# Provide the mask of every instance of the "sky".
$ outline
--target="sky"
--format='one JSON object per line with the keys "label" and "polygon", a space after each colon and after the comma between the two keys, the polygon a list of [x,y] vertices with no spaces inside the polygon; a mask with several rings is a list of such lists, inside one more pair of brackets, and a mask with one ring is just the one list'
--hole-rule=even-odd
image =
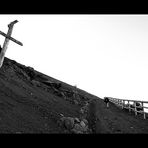
{"label": "sky", "polygon": [[[20,46],[10,40],[10,42],[5,56],[22,64],[33,68],[47,75],[72,85],[77,85],[77,87],[97,96],[102,98],[106,96],[124,99],[141,100],[148,101],[148,26],[148,15],[104,15],[98,14],[92,15],[57,15],[48,14],[44,15],[0,15],[0,30],[7,33],[8,29],[7,25],[14,20],[20,21],[13,27],[12,37],[22,42],[24,46]],[[0,45],[2,46],[4,41],[4,37],[0,35]]]}

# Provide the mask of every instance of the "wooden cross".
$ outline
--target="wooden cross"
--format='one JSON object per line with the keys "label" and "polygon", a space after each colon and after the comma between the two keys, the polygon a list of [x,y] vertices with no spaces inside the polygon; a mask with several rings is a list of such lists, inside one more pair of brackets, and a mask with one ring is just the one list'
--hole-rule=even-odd
{"label": "wooden cross", "polygon": [[16,20],[12,22],[8,25],[8,31],[6,35],[4,32],[0,31],[0,34],[5,37],[5,39],[2,49],[0,53],[0,69],[2,67],[5,55],[8,45],[9,41],[10,40],[22,46],[24,45],[19,41],[11,37],[12,32],[14,24],[15,24],[19,21]]}

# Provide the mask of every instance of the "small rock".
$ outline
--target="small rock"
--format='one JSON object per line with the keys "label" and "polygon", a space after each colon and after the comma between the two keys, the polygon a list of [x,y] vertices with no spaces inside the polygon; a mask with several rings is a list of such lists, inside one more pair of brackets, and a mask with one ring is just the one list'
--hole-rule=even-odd
{"label": "small rock", "polygon": [[74,104],[78,105],[79,104],[77,100],[74,100]]}
{"label": "small rock", "polygon": [[59,115],[62,117],[64,117],[64,115],[62,114]]}
{"label": "small rock", "polygon": [[82,114],[84,114],[84,109],[82,107],[80,110],[81,115]]}
{"label": "small rock", "polygon": [[88,130],[88,126],[86,126],[83,128],[83,132],[86,133],[87,133],[89,129]]}
{"label": "small rock", "polygon": [[89,104],[90,103],[86,102],[85,106],[88,106]]}
{"label": "small rock", "polygon": [[83,134],[83,127],[79,124],[75,124],[73,129],[71,130],[77,133],[78,132],[82,132]]}
{"label": "small rock", "polygon": [[41,86],[40,82],[36,81],[37,80],[32,80],[32,84],[35,86]]}
{"label": "small rock", "polygon": [[86,119],[82,119],[83,122],[87,125],[88,125],[88,121]]}
{"label": "small rock", "polygon": [[92,129],[88,129],[88,132],[91,133],[92,133]]}
{"label": "small rock", "polygon": [[63,123],[65,121],[66,117],[63,117],[60,119]]}
{"label": "small rock", "polygon": [[54,97],[53,100],[54,102],[58,102],[57,101]]}
{"label": "small rock", "polygon": [[65,123],[64,124],[66,117],[61,117],[63,118],[60,118],[59,124],[62,128],[63,127]]}
{"label": "small rock", "polygon": [[84,122],[82,121],[81,120],[80,124],[84,129],[86,126]]}
{"label": "small rock", "polygon": [[75,130],[77,129],[73,129],[70,131],[76,134],[83,134],[83,132],[81,131]]}
{"label": "small rock", "polygon": [[61,119],[57,121],[57,124],[61,127],[63,127],[64,124],[61,120]]}
{"label": "small rock", "polygon": [[78,123],[80,123],[80,120],[78,118],[74,118],[74,121]]}
{"label": "small rock", "polygon": [[66,98],[64,97],[66,97],[64,93],[62,91],[61,93],[62,97]]}

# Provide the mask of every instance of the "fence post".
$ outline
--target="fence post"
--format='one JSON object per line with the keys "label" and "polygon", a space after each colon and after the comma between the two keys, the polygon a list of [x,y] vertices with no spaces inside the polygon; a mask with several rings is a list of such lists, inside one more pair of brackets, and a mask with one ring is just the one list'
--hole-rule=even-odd
{"label": "fence post", "polygon": [[145,115],[143,102],[141,102],[142,107],[143,111],[143,115],[144,119],[146,119],[146,115]]}
{"label": "fence post", "polygon": [[122,110],[124,107],[124,100],[122,100]]}
{"label": "fence post", "polygon": [[134,100],[135,111],[135,115],[137,115],[137,113],[136,102]]}
{"label": "fence post", "polygon": [[144,111],[144,119],[146,119],[146,116]]}
{"label": "fence post", "polygon": [[128,103],[129,113],[130,111],[130,106],[129,101],[128,99]]}
{"label": "fence post", "polygon": [[[130,113],[132,109],[134,112],[135,112],[135,116],[137,116],[139,111],[136,109],[140,107],[137,105],[136,106],[136,102],[141,102],[141,106],[143,110],[142,111],[139,112],[142,113],[143,113],[143,118],[146,119],[146,112],[144,110],[146,108],[148,108],[144,106],[144,104],[145,103],[141,101],[131,100],[127,100],[114,98],[110,98],[110,101],[117,105],[119,105],[123,108],[121,109],[124,109],[124,107],[128,109]],[[134,103],[134,107],[133,109],[133,105],[131,109],[131,105],[130,102]],[[126,105],[127,105],[128,103],[128,107],[124,106]],[[146,103],[148,103],[148,102],[145,102]],[[127,104],[125,104],[126,102]]]}

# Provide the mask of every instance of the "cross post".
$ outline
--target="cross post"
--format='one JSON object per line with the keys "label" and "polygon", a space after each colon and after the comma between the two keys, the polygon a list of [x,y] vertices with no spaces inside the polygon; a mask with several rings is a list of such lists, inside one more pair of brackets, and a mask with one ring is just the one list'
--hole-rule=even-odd
{"label": "cross post", "polygon": [[5,55],[7,48],[8,48],[9,40],[13,41],[18,44],[22,46],[23,46],[23,44],[15,39],[11,37],[12,32],[14,24],[15,24],[19,21],[16,20],[12,22],[8,25],[8,30],[7,34],[6,34],[1,31],[0,30],[0,34],[4,36],[5,38],[5,39],[0,55],[0,69],[2,67]]}

